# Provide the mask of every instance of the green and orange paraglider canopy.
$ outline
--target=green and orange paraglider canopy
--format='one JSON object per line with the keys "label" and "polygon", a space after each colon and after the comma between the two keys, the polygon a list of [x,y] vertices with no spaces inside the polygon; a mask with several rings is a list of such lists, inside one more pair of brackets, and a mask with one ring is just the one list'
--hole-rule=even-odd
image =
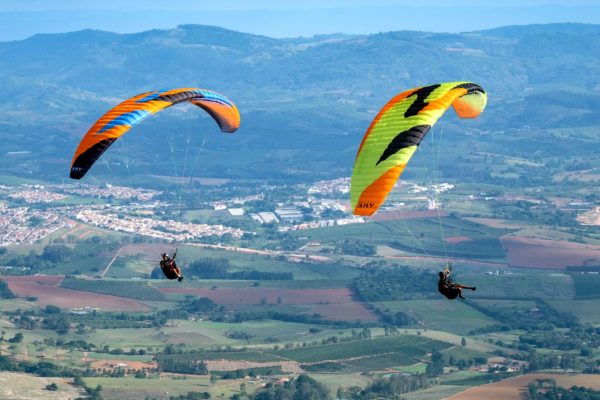
{"label": "green and orange paraglider canopy", "polygon": [[425,135],[451,105],[461,118],[475,118],[484,110],[487,100],[487,95],[479,85],[469,82],[448,82],[406,90],[392,98],[379,112],[365,133],[356,156],[351,181],[351,204],[355,215],[369,216],[376,212],[383,203]]}

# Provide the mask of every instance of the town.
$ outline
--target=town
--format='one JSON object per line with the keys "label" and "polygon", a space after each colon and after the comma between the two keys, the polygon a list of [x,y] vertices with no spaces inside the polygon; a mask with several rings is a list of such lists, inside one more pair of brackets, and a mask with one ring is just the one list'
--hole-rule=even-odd
{"label": "town", "polygon": [[[16,186],[0,185],[0,245],[31,244],[62,228],[70,226],[77,222],[114,231],[132,233],[168,241],[192,242],[200,238],[229,236],[236,238],[256,233],[224,224],[198,223],[174,217],[164,218],[164,211],[176,207],[164,197],[162,191],[105,184],[100,186],[75,184],[60,184],[34,185],[27,184]],[[218,215],[249,219],[258,225],[275,225],[280,232],[365,223],[365,218],[352,215],[349,200],[350,178],[339,178],[332,180],[317,182],[309,186],[303,199],[281,200],[274,209],[255,212],[246,212],[245,204],[263,199],[265,194],[259,193],[242,197],[236,197],[203,203],[202,207]],[[440,206],[437,194],[453,189],[453,185],[445,183],[428,186],[402,181],[403,189],[409,195],[402,201],[392,201],[384,208],[388,211],[399,210],[436,209]]]}

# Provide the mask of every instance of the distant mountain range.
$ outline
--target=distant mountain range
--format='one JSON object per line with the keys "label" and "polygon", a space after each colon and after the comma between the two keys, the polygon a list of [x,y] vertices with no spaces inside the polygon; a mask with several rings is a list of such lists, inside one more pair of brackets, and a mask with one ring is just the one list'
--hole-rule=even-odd
{"label": "distant mountain range", "polygon": [[[164,154],[166,137],[180,143],[193,133],[202,132],[202,141],[192,136],[191,150],[203,154],[198,176],[284,178],[289,174],[306,181],[349,173],[358,143],[375,112],[395,93],[417,85],[454,80],[471,80],[483,86],[489,93],[489,107],[479,120],[465,122],[447,117],[443,128],[468,141],[479,140],[497,143],[491,150],[519,156],[531,151],[513,140],[508,147],[485,136],[472,136],[472,132],[542,131],[546,129],[600,126],[600,25],[554,24],[506,27],[492,30],[457,34],[440,34],[404,31],[367,35],[326,35],[307,38],[275,39],[208,26],[186,25],[170,30],[155,30],[134,34],[119,34],[89,30],[63,34],[39,34],[25,40],[0,43],[0,86],[4,92],[0,108],[0,131],[3,152],[32,151],[30,155],[3,156],[0,167],[5,173],[38,176],[51,180],[64,179],[75,145],[91,124],[111,106],[132,95],[157,88],[204,87],[224,93],[239,105],[243,124],[234,139],[217,135],[213,123],[193,109],[170,110],[138,127],[109,161],[126,151],[135,173],[167,173],[174,160]],[[539,157],[553,156],[553,149],[541,146]],[[589,151],[589,137],[573,155]],[[465,142],[465,149],[474,147],[472,142]]]}

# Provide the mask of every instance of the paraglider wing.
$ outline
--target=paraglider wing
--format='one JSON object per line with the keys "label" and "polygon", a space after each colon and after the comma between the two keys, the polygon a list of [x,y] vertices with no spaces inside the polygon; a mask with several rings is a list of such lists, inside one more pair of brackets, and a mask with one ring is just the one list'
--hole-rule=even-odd
{"label": "paraglider wing", "polygon": [[104,152],[121,136],[134,126],[149,116],[173,105],[183,102],[190,102],[200,107],[212,116],[223,132],[232,133],[240,126],[240,115],[234,103],[223,95],[209,90],[194,88],[180,88],[166,91],[152,91],[135,96],[121,103],[110,110],[99,119],[89,130],[78,145],[73,158],[70,171],[70,177],[74,179],[81,179]]}
{"label": "paraglider wing", "polygon": [[384,201],[403,171],[411,157],[428,131],[452,104],[460,118],[475,118],[484,110],[487,100],[486,92],[478,85],[470,82],[448,82],[408,90],[399,94],[389,101],[379,112],[365,133],[357,153],[351,179],[351,202],[354,214],[366,216],[374,214]]}

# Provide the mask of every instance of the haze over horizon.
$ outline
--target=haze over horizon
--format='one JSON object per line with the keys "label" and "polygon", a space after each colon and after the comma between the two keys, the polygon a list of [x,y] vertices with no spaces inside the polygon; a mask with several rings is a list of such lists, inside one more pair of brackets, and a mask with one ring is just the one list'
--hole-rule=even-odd
{"label": "haze over horizon", "polygon": [[0,5],[0,41],[20,40],[39,33],[61,33],[89,29],[104,30],[119,33],[133,33],[153,29],[167,29],[184,24],[199,24],[217,26],[234,30],[277,38],[339,33],[352,34],[369,34],[390,31],[410,30],[454,33],[489,29],[510,25],[541,24],[561,22],[588,23],[600,23],[600,4],[596,1],[582,0],[575,2],[561,0],[491,1],[484,3],[468,0],[453,1],[450,6],[447,2],[431,0],[417,4],[411,1],[376,0],[372,1],[358,0],[345,1],[331,0],[324,3],[311,0],[298,4],[280,3],[270,0],[261,0],[249,2],[238,0],[217,6],[212,3],[183,0],[165,2],[133,0],[125,3],[113,0],[100,1],[92,0],[83,3],[71,0],[61,0],[50,2],[35,0],[24,2],[5,0]]}

